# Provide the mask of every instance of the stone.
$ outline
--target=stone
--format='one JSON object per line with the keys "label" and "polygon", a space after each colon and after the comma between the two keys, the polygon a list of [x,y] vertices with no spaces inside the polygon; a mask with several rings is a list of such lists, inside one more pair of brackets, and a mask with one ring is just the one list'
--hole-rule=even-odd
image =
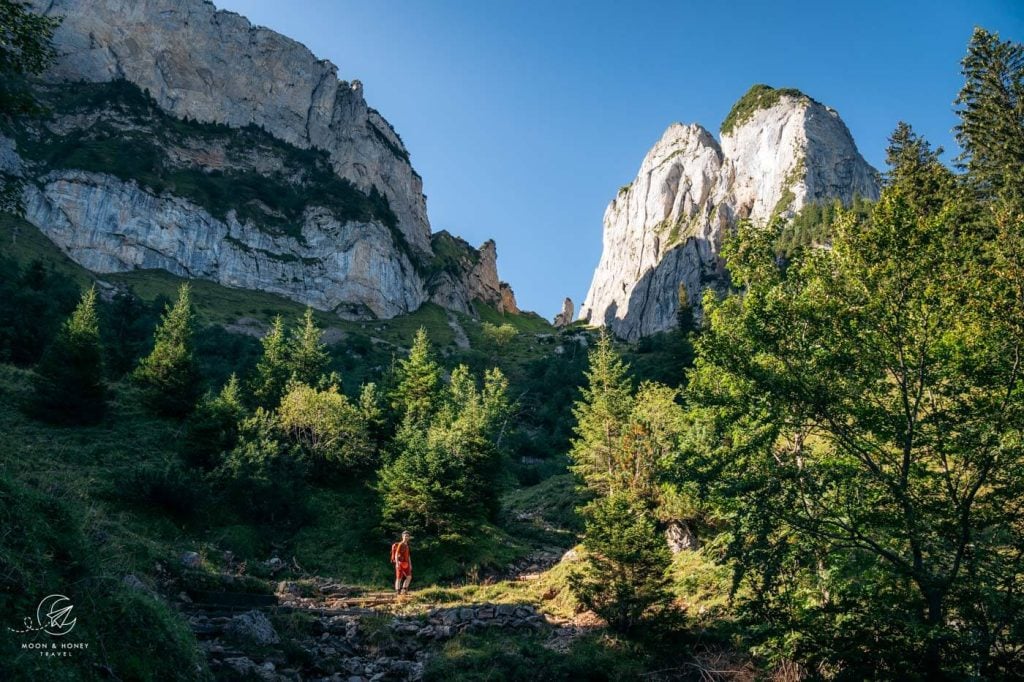
{"label": "stone", "polygon": [[606,327],[627,341],[674,328],[680,295],[685,296],[699,317],[701,296],[707,287],[725,290],[729,279],[719,255],[723,238],[743,218],[761,226],[777,215],[791,216],[808,203],[838,199],[848,204],[857,196],[872,199],[879,197],[879,174],[860,155],[849,131],[836,112],[804,96],[781,95],[772,105],[756,111],[721,137],[721,143],[701,125],[672,124],[645,157],[635,180],[621,189],[605,210],[602,255],[579,316],[593,325]]}
{"label": "stone", "polygon": [[134,574],[127,574],[122,580],[122,584],[130,590],[151,594],[152,592],[148,586]]}
{"label": "stone", "polygon": [[575,308],[572,299],[568,297],[566,297],[563,302],[562,310],[554,317],[553,324],[554,327],[559,328],[567,326],[574,321]]}
{"label": "stone", "polygon": [[180,557],[180,561],[182,565],[188,568],[198,568],[201,563],[201,558],[199,554],[193,551],[186,551]]}
{"label": "stone", "polygon": [[698,541],[696,536],[689,524],[681,521],[672,521],[667,526],[665,532],[666,541],[672,553],[677,554],[682,551],[687,550],[694,550],[698,548]]}
{"label": "stone", "polygon": [[226,629],[226,633],[236,638],[259,645],[279,644],[280,639],[269,619],[261,612],[254,610],[233,617]]}

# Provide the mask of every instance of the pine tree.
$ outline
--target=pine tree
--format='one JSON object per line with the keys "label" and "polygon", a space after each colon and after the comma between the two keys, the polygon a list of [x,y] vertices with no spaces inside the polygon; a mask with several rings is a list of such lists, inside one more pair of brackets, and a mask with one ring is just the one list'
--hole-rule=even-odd
{"label": "pine tree", "polygon": [[963,150],[959,160],[966,166],[970,183],[983,197],[1000,199],[1011,204],[1018,215],[1024,211],[1024,44],[1000,40],[998,35],[976,27],[962,64],[965,84],[956,100],[961,123],[955,128],[958,142]]}
{"label": "pine tree", "polygon": [[441,368],[433,358],[429,340],[425,328],[420,327],[417,331],[408,357],[398,361],[398,382],[391,395],[391,404],[401,418],[414,424],[423,425],[434,410],[441,381]]}
{"label": "pine tree", "polygon": [[592,501],[583,510],[587,523],[583,545],[587,559],[584,570],[572,573],[569,580],[570,588],[583,604],[605,619],[611,628],[628,634],[661,613],[668,602],[666,570],[670,563],[670,555],[664,540],[657,531],[654,516],[646,505],[627,492],[621,491]]}
{"label": "pine tree", "polygon": [[37,365],[33,396],[30,405],[33,414],[43,420],[59,423],[90,424],[98,422],[105,413],[107,392],[103,379],[102,353],[100,341],[95,286],[85,292],[73,313],[65,322]]}
{"label": "pine tree", "polygon": [[219,394],[207,393],[197,406],[189,421],[184,447],[184,459],[190,464],[206,470],[215,468],[221,455],[235,447],[238,435],[238,423],[245,415],[239,382],[236,376],[233,372]]}
{"label": "pine tree", "polygon": [[141,360],[133,375],[133,380],[142,389],[145,401],[158,414],[180,418],[186,416],[192,411],[200,390],[200,378],[193,350],[194,318],[190,295],[190,286],[186,283],[181,286],[178,297],[174,304],[166,309],[154,336],[155,342],[152,352]]}
{"label": "pine tree", "polygon": [[901,195],[923,216],[935,216],[948,202],[950,195],[955,190],[955,178],[939,159],[943,151],[941,147],[933,150],[927,141],[916,134],[909,124],[901,121],[890,137],[886,160],[889,170],[886,174],[886,185],[901,190]]}
{"label": "pine tree", "polygon": [[633,406],[628,368],[614,349],[611,337],[604,330],[589,355],[589,369],[584,373],[589,383],[581,389],[582,399],[575,404],[573,411],[577,423],[570,453],[573,464],[572,469],[592,491],[606,494],[610,488],[610,481],[614,476],[615,453],[620,446],[623,430]]}
{"label": "pine tree", "polygon": [[309,386],[317,386],[326,372],[330,359],[326,351],[326,346],[321,342],[322,330],[316,325],[313,314],[312,309],[307,307],[299,327],[292,332],[288,358],[291,371],[291,378]]}
{"label": "pine tree", "polygon": [[251,391],[255,405],[270,409],[276,407],[284,392],[291,373],[290,350],[287,340],[282,317],[276,316],[268,333],[261,340],[263,351],[262,357],[257,364],[251,384]]}

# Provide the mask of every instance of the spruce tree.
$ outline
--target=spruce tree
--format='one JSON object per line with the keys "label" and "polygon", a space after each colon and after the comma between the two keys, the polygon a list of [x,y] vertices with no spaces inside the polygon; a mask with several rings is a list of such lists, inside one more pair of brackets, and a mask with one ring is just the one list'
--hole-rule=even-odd
{"label": "spruce tree", "polygon": [[243,404],[239,382],[235,374],[231,374],[229,379],[219,394],[207,393],[197,406],[190,419],[184,445],[183,455],[186,462],[207,471],[216,467],[222,454],[234,448],[237,443],[239,421],[245,416],[246,412]]}
{"label": "spruce tree", "polygon": [[310,386],[317,386],[326,372],[330,359],[326,351],[326,346],[321,342],[322,330],[316,325],[313,314],[312,309],[307,307],[299,327],[292,332],[289,356],[289,361],[292,379]]}
{"label": "spruce tree", "polygon": [[959,159],[968,171],[968,180],[981,196],[1010,203],[1018,215],[1024,210],[1024,45],[1010,41],[1001,41],[998,35],[976,27],[962,64],[965,83],[956,101],[961,124],[955,128],[958,142],[963,150]]}
{"label": "spruce tree", "polygon": [[72,315],[64,322],[54,340],[47,349],[36,369],[34,392],[30,405],[32,413],[39,418],[55,423],[90,424],[98,422],[105,412],[107,391],[104,381],[95,287],[91,287],[83,295]]}
{"label": "spruce tree", "polygon": [[268,332],[261,340],[263,351],[262,357],[257,364],[251,384],[251,391],[255,405],[270,409],[276,407],[284,392],[291,373],[289,348],[282,318],[277,316]]}
{"label": "spruce tree", "polygon": [[589,368],[585,373],[588,383],[581,389],[582,399],[574,406],[573,413],[577,421],[570,453],[573,464],[572,469],[592,491],[607,494],[614,474],[614,464],[625,425],[633,405],[628,368],[614,349],[611,337],[603,330],[597,344],[589,354]]}
{"label": "spruce tree", "polygon": [[649,507],[628,492],[620,491],[590,502],[583,510],[587,523],[583,544],[587,560],[584,568],[570,575],[569,587],[585,606],[604,618],[613,630],[628,634],[661,613],[669,600],[666,572],[670,562],[670,555],[666,545],[656,528],[656,521]]}
{"label": "spruce tree", "polygon": [[408,357],[398,362],[398,382],[391,395],[391,404],[401,418],[420,425],[424,424],[434,409],[441,380],[441,368],[433,358],[429,340],[425,328],[420,327],[417,331]]}
{"label": "spruce tree", "polygon": [[154,336],[155,342],[152,352],[141,360],[133,375],[133,380],[142,389],[145,402],[160,415],[182,418],[192,411],[200,390],[200,378],[193,349],[194,317],[190,295],[190,286],[186,283],[181,286],[178,297],[174,304],[166,309]]}

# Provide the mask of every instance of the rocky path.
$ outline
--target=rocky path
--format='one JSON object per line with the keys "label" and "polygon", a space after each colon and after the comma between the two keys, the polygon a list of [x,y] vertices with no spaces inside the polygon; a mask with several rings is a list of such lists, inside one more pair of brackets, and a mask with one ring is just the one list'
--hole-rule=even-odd
{"label": "rocky path", "polygon": [[480,604],[435,608],[413,615],[402,615],[404,604],[391,593],[360,593],[352,588],[323,581],[302,585],[286,581],[279,583],[276,595],[204,592],[181,596],[179,605],[206,654],[212,671],[218,679],[258,679],[276,682],[305,680],[359,682],[421,679],[427,659],[446,640],[464,631],[477,632],[495,628],[513,631],[552,631],[549,622],[531,605],[501,604]]}

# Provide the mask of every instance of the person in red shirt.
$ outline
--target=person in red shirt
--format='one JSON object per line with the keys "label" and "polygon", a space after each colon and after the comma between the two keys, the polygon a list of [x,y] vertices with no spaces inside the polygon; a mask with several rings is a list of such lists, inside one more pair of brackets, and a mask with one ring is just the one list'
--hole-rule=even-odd
{"label": "person in red shirt", "polygon": [[395,566],[396,572],[395,587],[396,593],[400,594],[407,593],[412,576],[412,570],[409,540],[412,538],[408,531],[403,531],[401,541],[397,542],[392,545],[390,559]]}

